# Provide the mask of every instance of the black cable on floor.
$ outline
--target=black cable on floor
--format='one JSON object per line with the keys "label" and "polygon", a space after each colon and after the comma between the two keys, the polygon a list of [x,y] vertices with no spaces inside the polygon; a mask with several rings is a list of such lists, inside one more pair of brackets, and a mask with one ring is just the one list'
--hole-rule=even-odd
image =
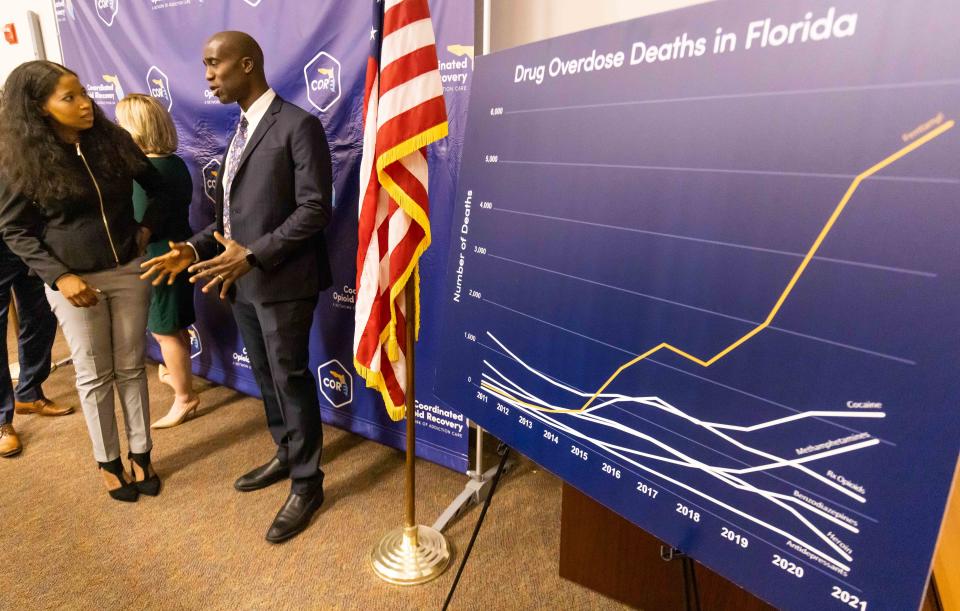
{"label": "black cable on floor", "polygon": [[492,481],[490,490],[486,498],[481,512],[473,532],[468,546],[465,551],[454,580],[443,606],[443,611],[447,611],[449,605],[452,599],[479,532],[503,471],[507,462],[510,451],[509,447],[503,446],[506,448],[502,455],[498,468]]}
{"label": "black cable on floor", "polygon": [[691,558],[690,561],[690,569],[692,588],[693,595],[695,608],[696,611],[701,611],[701,607],[699,594],[698,585],[695,569],[696,561]]}
{"label": "black cable on floor", "polygon": [[689,611],[701,611],[699,593],[695,570],[695,561],[689,556],[683,555],[682,558],[684,581],[684,594],[685,608]]}

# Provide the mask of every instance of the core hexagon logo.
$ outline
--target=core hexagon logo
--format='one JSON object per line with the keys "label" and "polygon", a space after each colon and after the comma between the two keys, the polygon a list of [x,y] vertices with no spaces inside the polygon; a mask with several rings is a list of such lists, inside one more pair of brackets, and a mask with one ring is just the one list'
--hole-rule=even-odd
{"label": "core hexagon logo", "polygon": [[102,77],[104,81],[113,87],[115,95],[115,100],[118,101],[124,98],[125,94],[119,80],[119,76],[116,74],[103,74]]}
{"label": "core hexagon logo", "polygon": [[353,394],[353,377],[338,360],[333,359],[318,366],[318,377],[322,394],[333,407],[340,408],[352,402]]}
{"label": "core hexagon logo", "polygon": [[473,70],[474,64],[474,51],[475,47],[473,45],[455,44],[451,44],[446,47],[447,51],[456,57],[462,57],[464,60],[469,59],[470,65],[470,69]]}
{"label": "core hexagon logo", "polygon": [[202,344],[199,332],[195,325],[190,325],[187,330],[188,332],[190,343],[190,358],[194,359],[202,353]]}
{"label": "core hexagon logo", "polygon": [[219,159],[213,158],[207,164],[203,166],[202,170],[204,193],[211,203],[216,203],[217,182],[220,181],[221,163]]}
{"label": "core hexagon logo", "polygon": [[325,112],[341,98],[341,64],[337,59],[325,51],[321,51],[304,67],[304,76],[308,99],[312,106],[321,112]]}
{"label": "core hexagon logo", "polygon": [[119,0],[95,0],[96,11],[98,16],[106,26],[111,27],[118,13],[119,7]]}
{"label": "core hexagon logo", "polygon": [[173,102],[170,87],[169,80],[166,74],[156,66],[151,66],[147,73],[146,80],[150,95],[162,103],[166,105],[168,112],[172,109]]}

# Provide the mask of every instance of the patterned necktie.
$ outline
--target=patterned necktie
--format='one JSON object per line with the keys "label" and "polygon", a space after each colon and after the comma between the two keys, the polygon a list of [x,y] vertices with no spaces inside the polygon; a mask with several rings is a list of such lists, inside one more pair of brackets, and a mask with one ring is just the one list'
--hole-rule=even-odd
{"label": "patterned necktie", "polygon": [[224,230],[224,237],[230,239],[232,234],[231,228],[230,209],[230,196],[232,183],[238,169],[240,158],[245,147],[247,139],[247,131],[248,123],[246,117],[242,116],[238,127],[236,136],[231,143],[228,155],[226,182],[224,186],[223,224]]}

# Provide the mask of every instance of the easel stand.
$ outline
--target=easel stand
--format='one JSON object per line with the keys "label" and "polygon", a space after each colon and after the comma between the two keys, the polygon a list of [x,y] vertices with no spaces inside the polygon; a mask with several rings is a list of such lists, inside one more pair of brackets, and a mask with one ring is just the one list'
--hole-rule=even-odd
{"label": "easel stand", "polygon": [[[481,504],[487,499],[491,489],[492,480],[499,467],[493,467],[485,471],[483,469],[483,442],[484,430],[476,425],[475,452],[475,469],[467,471],[468,480],[463,490],[438,517],[432,526],[435,530],[443,532],[454,519],[464,514],[474,504]],[[515,463],[511,460],[504,465],[503,472],[509,471]]]}
{"label": "easel stand", "polygon": [[508,461],[510,453],[510,447],[503,446],[503,453],[499,464],[494,474],[489,492],[484,502],[481,512],[462,560],[443,606],[443,611],[447,610],[455,592],[480,530],[502,474]]}
{"label": "easel stand", "polygon": [[695,563],[693,559],[678,549],[663,545],[660,549],[660,556],[663,561],[668,562],[678,559],[681,561],[683,570],[684,602],[686,611],[701,611],[699,592],[695,570]]}
{"label": "easel stand", "polygon": [[[427,582],[439,576],[448,567],[451,556],[447,542],[441,533],[433,528],[416,523],[415,476],[415,414],[414,399],[415,395],[414,324],[408,323],[406,337],[407,378],[406,395],[406,451],[405,516],[404,525],[387,533],[373,548],[370,559],[374,571],[382,580],[399,585],[415,585]],[[415,310],[414,282],[408,282],[405,290],[406,312],[411,315]]]}

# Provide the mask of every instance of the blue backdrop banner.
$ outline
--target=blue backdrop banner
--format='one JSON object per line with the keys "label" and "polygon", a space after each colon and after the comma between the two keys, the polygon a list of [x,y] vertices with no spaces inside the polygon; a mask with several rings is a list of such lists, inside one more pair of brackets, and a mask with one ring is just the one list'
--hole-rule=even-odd
{"label": "blue backdrop banner", "polygon": [[[324,421],[395,447],[404,447],[404,424],[389,421],[378,394],[366,388],[352,368],[352,353],[359,161],[362,137],[362,97],[371,24],[371,3],[352,0],[305,2],[294,0],[75,0],[56,3],[65,65],[79,73],[91,96],[112,117],[114,104],[127,93],[145,92],[162,101],[172,113],[180,140],[179,154],[188,164],[195,184],[190,223],[197,230],[213,220],[213,193],[227,139],[239,119],[239,107],[221,105],[205,83],[201,54],[205,39],[220,30],[242,30],[254,36],[265,50],[267,80],[280,96],[319,116],[325,127],[333,161],[335,196],[333,219],[327,232],[335,285],[320,296],[311,339],[311,365],[315,369]],[[436,360],[441,283],[446,267],[449,234],[467,100],[473,68],[473,2],[469,0],[434,0],[431,4],[450,123],[450,137],[430,148],[430,190],[434,243],[422,260],[422,334],[417,349],[418,455],[456,470],[466,471],[469,436],[465,419],[458,411],[438,406],[431,396]],[[193,367],[196,374],[253,395],[259,395],[247,356],[227,304],[196,291],[197,323],[191,327]],[[159,359],[159,348],[150,340],[150,355]]]}
{"label": "blue backdrop banner", "polygon": [[437,397],[463,409],[468,417],[607,506],[773,604],[785,609],[918,609],[960,447],[957,313],[960,295],[960,169],[960,6],[953,0],[908,3],[891,0],[729,0],[693,7],[478,57],[453,233]]}

